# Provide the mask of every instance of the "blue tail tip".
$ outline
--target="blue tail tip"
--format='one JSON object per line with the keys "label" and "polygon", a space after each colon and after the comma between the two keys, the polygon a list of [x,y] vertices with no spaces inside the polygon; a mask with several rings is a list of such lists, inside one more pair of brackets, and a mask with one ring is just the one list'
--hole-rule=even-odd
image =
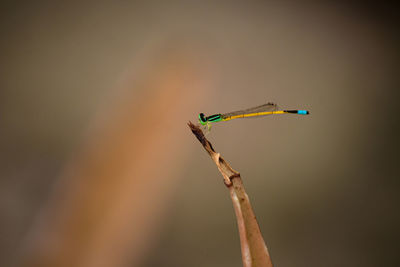
{"label": "blue tail tip", "polygon": [[306,115],[310,114],[309,111],[305,110],[298,110],[298,114],[302,115]]}

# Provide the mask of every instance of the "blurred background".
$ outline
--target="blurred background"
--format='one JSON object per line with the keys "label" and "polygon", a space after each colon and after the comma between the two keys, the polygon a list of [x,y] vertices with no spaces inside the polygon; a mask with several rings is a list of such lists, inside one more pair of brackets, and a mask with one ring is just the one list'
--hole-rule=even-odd
{"label": "blurred background", "polygon": [[274,263],[278,266],[399,266],[399,204],[398,49],[395,18],[398,14],[394,6],[342,1],[257,1],[253,2],[157,1],[136,2],[122,1],[69,2],[65,1],[7,1],[1,6],[0,81],[0,266],[241,266],[240,244],[233,210],[229,194],[216,167],[186,126],[187,121],[196,121],[198,113],[224,113],[273,101],[285,109],[310,109],[310,116],[277,116],[251,120],[238,120],[215,125],[207,137],[234,169],[240,172]]}

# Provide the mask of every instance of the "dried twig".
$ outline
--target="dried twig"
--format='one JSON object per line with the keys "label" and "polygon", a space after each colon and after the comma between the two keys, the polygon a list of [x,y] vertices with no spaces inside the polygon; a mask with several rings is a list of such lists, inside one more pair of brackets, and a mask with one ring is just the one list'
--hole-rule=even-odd
{"label": "dried twig", "polygon": [[224,179],[224,183],[228,187],[233,204],[238,224],[241,246],[243,264],[245,267],[256,266],[264,266],[271,267],[272,263],[257,221],[249,200],[248,196],[245,191],[240,175],[240,173],[232,169],[230,165],[213,149],[212,145],[205,137],[201,129],[197,126],[190,122],[188,124],[191,130],[203,146],[217,166]]}

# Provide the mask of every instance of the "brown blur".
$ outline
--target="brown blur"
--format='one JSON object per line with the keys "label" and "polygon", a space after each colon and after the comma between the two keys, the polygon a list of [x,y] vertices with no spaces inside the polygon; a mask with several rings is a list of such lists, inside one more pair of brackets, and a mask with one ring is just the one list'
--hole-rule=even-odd
{"label": "brown blur", "polygon": [[361,4],[288,1],[241,3],[192,1],[180,2],[161,1],[137,2],[67,2],[37,1],[22,3],[10,1],[1,8],[0,82],[0,266],[241,266],[240,243],[229,195],[216,168],[187,128],[187,121],[196,121],[198,112],[209,114],[228,112],[273,101],[283,108],[311,110],[309,116],[280,116],[234,121],[214,125],[207,138],[242,177],[275,266],[394,266],[398,259],[399,217],[398,118],[398,38],[395,34],[395,15],[392,7]]}

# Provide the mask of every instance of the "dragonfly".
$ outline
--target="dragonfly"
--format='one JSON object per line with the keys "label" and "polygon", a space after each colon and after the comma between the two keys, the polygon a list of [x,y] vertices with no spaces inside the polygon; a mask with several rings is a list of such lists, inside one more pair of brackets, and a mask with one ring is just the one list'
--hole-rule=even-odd
{"label": "dragonfly", "polygon": [[283,114],[289,114],[306,115],[310,114],[308,110],[279,110],[277,104],[270,102],[259,106],[258,106],[242,110],[221,114],[216,114],[207,116],[203,113],[199,113],[199,123],[205,127],[209,131],[213,123],[227,121],[240,118],[256,118],[270,115]]}

